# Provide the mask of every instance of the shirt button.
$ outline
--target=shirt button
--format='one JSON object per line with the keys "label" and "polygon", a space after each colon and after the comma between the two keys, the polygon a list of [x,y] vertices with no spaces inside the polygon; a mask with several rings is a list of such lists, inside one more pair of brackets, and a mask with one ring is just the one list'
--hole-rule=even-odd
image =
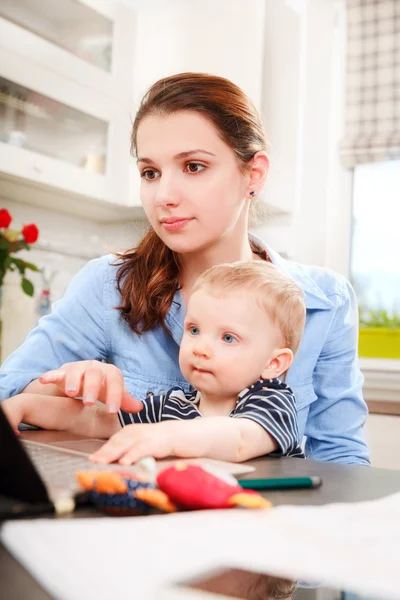
{"label": "shirt button", "polygon": [[146,397],[153,397],[154,395],[155,394],[151,391],[149,391],[146,393]]}

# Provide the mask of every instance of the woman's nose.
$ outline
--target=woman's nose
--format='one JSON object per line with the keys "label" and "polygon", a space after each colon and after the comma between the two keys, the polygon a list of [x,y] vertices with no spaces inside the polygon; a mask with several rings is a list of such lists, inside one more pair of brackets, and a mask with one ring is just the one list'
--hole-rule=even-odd
{"label": "woman's nose", "polygon": [[162,207],[177,206],[179,203],[178,194],[173,182],[172,178],[165,175],[162,175],[155,194],[154,202],[157,207]]}

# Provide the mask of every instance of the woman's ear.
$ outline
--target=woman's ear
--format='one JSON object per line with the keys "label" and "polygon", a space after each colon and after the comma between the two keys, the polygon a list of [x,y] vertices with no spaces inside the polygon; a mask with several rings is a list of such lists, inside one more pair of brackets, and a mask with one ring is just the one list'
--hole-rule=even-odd
{"label": "woman's ear", "polygon": [[269,159],[265,151],[258,151],[254,156],[250,168],[248,186],[247,184],[246,195],[247,197],[251,198],[259,194],[263,187],[269,172]]}
{"label": "woman's ear", "polygon": [[266,366],[261,375],[261,379],[269,379],[278,378],[289,369],[293,361],[293,353],[291,349],[287,348],[282,348],[275,351],[267,366]]}

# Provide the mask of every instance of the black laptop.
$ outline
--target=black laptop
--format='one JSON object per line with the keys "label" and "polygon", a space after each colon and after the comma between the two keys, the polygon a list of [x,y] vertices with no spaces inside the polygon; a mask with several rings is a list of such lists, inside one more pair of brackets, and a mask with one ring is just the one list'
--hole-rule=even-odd
{"label": "black laptop", "polygon": [[[121,469],[121,465],[94,465],[88,459],[88,455],[103,444],[104,440],[84,439],[49,444],[31,440],[20,440],[15,434],[0,405],[0,520],[43,513],[71,513],[77,505],[87,500],[86,494],[82,494],[75,476],[76,471],[83,470]],[[124,467],[124,470],[135,470],[135,467]]]}

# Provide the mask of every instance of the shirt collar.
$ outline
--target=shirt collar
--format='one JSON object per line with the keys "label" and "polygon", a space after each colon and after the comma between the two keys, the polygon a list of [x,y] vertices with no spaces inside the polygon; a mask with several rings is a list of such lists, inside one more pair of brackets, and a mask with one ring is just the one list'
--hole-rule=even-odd
{"label": "shirt collar", "polygon": [[256,244],[266,251],[272,262],[277,268],[293,279],[302,290],[304,294],[306,309],[313,309],[328,310],[333,308],[333,304],[310,276],[305,271],[300,264],[285,259],[272,249],[262,240],[250,232],[249,236]]}
{"label": "shirt collar", "polygon": [[[260,378],[248,387],[243,389],[239,394],[238,392],[236,406],[243,397],[248,396],[249,393],[255,394],[263,389],[287,390],[291,391],[288,385],[278,378],[268,379],[264,379]],[[172,391],[169,398],[180,400],[179,401],[188,403],[198,407],[201,397],[201,393],[197,390],[193,389],[191,392],[187,393],[181,388],[177,386],[177,389]],[[231,412],[231,413],[235,411],[236,405]]]}
{"label": "shirt collar", "polygon": [[[306,309],[310,309],[328,310],[333,308],[333,304],[315,282],[305,271],[301,265],[283,258],[278,253],[273,250],[262,240],[253,234],[249,232],[249,238],[266,251],[272,262],[277,268],[293,279],[302,290],[304,295]],[[183,324],[186,310],[184,304],[183,297],[180,290],[177,290],[169,311],[166,317],[166,322],[176,343],[180,345],[183,334]]]}
{"label": "shirt collar", "polygon": [[169,310],[166,316],[165,320],[168,327],[175,342],[180,346],[182,340],[183,334],[183,326],[186,310],[184,303],[183,297],[181,291],[178,289],[175,294]]}

